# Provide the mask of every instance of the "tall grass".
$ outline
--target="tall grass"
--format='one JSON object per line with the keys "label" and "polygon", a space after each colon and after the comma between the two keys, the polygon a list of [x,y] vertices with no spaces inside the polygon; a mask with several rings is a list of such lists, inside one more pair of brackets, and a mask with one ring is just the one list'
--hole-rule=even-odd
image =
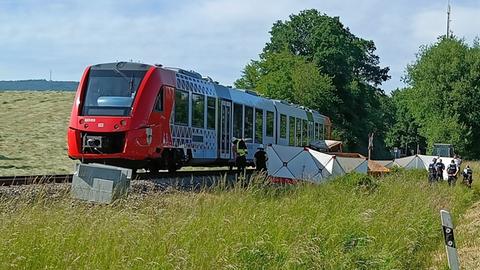
{"label": "tall grass", "polygon": [[94,205],[73,201],[66,195],[53,199],[40,196],[26,198],[4,199],[0,202],[0,268],[141,269],[423,269],[433,263],[432,254],[441,248],[442,238],[438,212],[439,208],[448,208],[458,217],[471,203],[476,193],[459,185],[452,189],[442,184],[431,186],[427,184],[425,173],[416,171],[401,171],[378,181],[362,175],[348,175],[320,186],[302,185],[275,188],[256,185],[246,188],[221,189],[196,193],[170,192],[140,196],[133,194],[111,205]]}

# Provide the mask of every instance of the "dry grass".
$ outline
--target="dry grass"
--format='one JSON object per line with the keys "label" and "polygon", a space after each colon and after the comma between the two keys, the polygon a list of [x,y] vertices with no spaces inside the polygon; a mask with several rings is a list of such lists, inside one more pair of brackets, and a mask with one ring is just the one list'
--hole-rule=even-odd
{"label": "dry grass", "polygon": [[70,92],[0,92],[0,175],[14,175],[60,173],[67,173],[72,171],[74,162],[69,159],[67,155],[66,134],[74,93]]}

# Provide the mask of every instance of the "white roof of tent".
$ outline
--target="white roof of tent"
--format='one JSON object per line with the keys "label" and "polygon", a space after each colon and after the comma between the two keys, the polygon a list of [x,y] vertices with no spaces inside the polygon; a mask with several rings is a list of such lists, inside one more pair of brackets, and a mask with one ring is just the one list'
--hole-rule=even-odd
{"label": "white roof of tent", "polygon": [[373,161],[387,168],[390,168],[394,166],[395,164],[394,160],[375,160]]}
{"label": "white roof of tent", "polygon": [[360,158],[340,157],[336,157],[337,160],[346,173],[354,171],[356,172],[363,173],[367,173],[368,169],[368,160],[365,158]]}
{"label": "white roof of tent", "polygon": [[266,150],[268,156],[267,169],[269,175],[275,177],[285,178],[310,181],[315,183],[319,183],[331,176],[339,176],[349,172],[355,171],[361,173],[367,173],[368,169],[368,161],[364,158],[358,158],[338,157],[313,150],[309,148],[285,146],[281,145],[269,145]]}

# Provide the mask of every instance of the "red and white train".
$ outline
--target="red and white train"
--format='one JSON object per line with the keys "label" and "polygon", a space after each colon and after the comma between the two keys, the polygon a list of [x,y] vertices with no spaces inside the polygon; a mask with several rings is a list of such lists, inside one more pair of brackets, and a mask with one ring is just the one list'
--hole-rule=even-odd
{"label": "red and white train", "polygon": [[258,146],[262,144],[274,144],[298,146],[304,146],[330,137],[331,124],[329,118],[315,111],[281,101],[264,98],[248,90],[241,90],[223,86],[195,72],[159,66],[128,62],[118,62],[94,65],[87,67],[77,89],[68,130],[68,154],[70,158],[87,162],[95,162],[133,168],[145,168],[151,171],[166,169],[173,171],[185,165],[227,165],[233,160],[232,141],[236,138],[244,138],[249,149],[247,160],[251,161]]}

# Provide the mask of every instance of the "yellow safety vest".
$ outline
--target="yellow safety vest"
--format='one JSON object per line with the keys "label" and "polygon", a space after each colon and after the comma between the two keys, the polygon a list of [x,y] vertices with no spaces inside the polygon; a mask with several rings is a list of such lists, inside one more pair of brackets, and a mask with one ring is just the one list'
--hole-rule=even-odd
{"label": "yellow safety vest", "polygon": [[246,149],[240,149],[240,141],[242,140],[238,140],[237,143],[236,147],[237,153],[239,156],[243,156],[247,154],[248,152],[248,150]]}

